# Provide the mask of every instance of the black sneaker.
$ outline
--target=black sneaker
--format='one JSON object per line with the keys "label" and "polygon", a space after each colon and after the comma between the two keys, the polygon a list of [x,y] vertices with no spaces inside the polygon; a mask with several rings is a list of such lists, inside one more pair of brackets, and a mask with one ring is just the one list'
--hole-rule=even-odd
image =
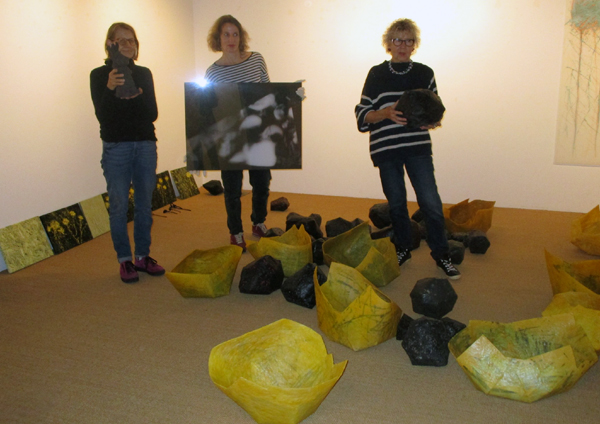
{"label": "black sneaker", "polygon": [[436,265],[443,271],[449,279],[455,280],[461,278],[461,273],[455,268],[450,259],[446,255],[446,257],[436,260]]}
{"label": "black sneaker", "polygon": [[396,247],[396,252],[399,266],[401,266],[406,262],[408,262],[411,258],[411,254],[409,249],[404,249]]}

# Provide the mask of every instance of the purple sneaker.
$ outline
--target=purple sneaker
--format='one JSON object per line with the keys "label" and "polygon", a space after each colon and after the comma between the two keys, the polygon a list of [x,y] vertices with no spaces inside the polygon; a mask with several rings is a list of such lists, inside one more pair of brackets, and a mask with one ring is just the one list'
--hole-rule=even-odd
{"label": "purple sneaker", "polygon": [[139,277],[134,264],[130,261],[125,261],[120,264],[120,274],[121,280],[125,283],[134,283],[139,281]]}
{"label": "purple sneaker", "polygon": [[252,234],[255,236],[260,238],[265,236],[268,230],[264,223],[260,223],[252,226]]}
{"label": "purple sneaker", "polygon": [[156,260],[147,255],[145,258],[139,259],[136,258],[135,263],[135,269],[141,272],[145,272],[152,276],[160,276],[165,274],[165,270],[162,266],[158,265]]}

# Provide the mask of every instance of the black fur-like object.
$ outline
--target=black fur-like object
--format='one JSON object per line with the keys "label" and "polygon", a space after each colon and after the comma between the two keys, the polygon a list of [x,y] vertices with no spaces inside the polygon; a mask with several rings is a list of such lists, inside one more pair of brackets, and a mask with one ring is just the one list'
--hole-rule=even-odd
{"label": "black fur-like object", "polygon": [[442,120],[445,109],[439,96],[432,91],[427,89],[406,90],[399,100],[395,110],[402,111],[403,115],[407,120],[407,128],[418,128],[438,123]]}

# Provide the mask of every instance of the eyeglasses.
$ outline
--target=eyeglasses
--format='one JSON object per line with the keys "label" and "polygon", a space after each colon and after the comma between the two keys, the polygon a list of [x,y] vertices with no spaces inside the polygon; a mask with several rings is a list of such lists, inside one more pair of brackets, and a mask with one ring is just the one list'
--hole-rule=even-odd
{"label": "eyeglasses", "polygon": [[415,40],[413,39],[406,39],[394,38],[390,41],[396,46],[400,46],[404,43],[407,47],[410,47],[414,45]]}
{"label": "eyeglasses", "polygon": [[127,44],[135,46],[135,39],[133,38],[121,38],[114,41],[123,46]]}

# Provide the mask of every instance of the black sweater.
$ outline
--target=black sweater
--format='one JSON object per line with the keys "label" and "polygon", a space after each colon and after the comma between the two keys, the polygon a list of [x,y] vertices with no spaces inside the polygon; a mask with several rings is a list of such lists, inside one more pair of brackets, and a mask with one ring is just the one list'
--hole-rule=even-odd
{"label": "black sweater", "polygon": [[[386,119],[377,123],[369,124],[364,122],[366,114],[371,111],[377,111],[394,104],[405,90],[418,89],[428,89],[438,94],[433,70],[427,66],[420,63],[414,62],[411,70],[403,75],[393,74],[389,69],[389,62],[386,61],[379,65],[372,67],[366,79],[362,92],[361,101],[355,108],[355,113],[359,132],[370,132],[370,149],[371,159],[376,167],[381,163],[399,158],[432,154],[430,134],[428,130],[410,129]],[[394,69],[401,72],[408,68],[408,63],[394,64]]]}
{"label": "black sweater", "polygon": [[107,88],[108,76],[113,67],[111,61],[107,60],[105,65],[91,71],[90,80],[91,94],[96,116],[100,124],[100,135],[101,139],[108,142],[139,141],[149,140],[156,141],[155,130],[153,123],[157,118],[158,114],[152,75],[148,68],[138,66],[131,60],[129,66],[132,72],[132,77],[137,87],[142,89],[143,93],[134,98],[129,100],[117,98],[114,91]]}

